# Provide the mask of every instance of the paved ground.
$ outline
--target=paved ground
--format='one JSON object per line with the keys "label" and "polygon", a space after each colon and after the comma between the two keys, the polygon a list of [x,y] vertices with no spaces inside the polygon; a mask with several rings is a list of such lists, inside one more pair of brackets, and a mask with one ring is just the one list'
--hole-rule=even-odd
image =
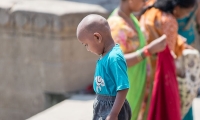
{"label": "paved ground", "polygon": [[[96,97],[93,95],[74,95],[73,97],[60,103],[49,109],[43,112],[36,115],[29,119],[27,120],[91,120],[92,118],[92,107],[93,99]],[[194,101],[193,105],[194,113],[194,120],[200,120],[200,98],[196,98]]]}

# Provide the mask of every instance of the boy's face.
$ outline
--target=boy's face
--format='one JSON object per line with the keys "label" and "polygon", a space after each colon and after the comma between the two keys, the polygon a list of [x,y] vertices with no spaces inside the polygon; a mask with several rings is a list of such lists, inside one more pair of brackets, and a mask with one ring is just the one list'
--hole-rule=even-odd
{"label": "boy's face", "polygon": [[98,33],[94,33],[93,36],[87,35],[86,34],[78,36],[79,41],[86,47],[87,51],[89,51],[97,55],[101,55],[103,52],[103,47],[102,38],[100,34]]}

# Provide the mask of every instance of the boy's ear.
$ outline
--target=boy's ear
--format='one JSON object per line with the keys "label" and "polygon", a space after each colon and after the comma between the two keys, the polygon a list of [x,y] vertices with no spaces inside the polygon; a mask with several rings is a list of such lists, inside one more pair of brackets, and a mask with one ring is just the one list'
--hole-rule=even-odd
{"label": "boy's ear", "polygon": [[94,39],[97,40],[98,43],[101,43],[102,41],[102,36],[98,33],[94,33]]}

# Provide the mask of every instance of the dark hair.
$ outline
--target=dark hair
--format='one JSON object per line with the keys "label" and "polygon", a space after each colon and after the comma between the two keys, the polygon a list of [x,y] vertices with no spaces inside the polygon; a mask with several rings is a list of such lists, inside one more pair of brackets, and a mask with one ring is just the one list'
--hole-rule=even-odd
{"label": "dark hair", "polygon": [[196,3],[196,0],[156,0],[156,1],[153,5],[143,9],[141,13],[142,14],[146,12],[146,10],[147,10],[154,7],[159,9],[164,12],[173,13],[173,11],[176,6],[180,6],[182,8],[189,8],[193,7]]}

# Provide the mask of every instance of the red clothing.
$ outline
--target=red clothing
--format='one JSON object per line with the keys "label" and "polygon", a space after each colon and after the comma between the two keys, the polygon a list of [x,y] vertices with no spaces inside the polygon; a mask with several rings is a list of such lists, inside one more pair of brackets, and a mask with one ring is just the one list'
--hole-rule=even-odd
{"label": "red clothing", "polygon": [[178,85],[176,77],[175,65],[173,57],[171,55],[169,48],[167,47],[164,51],[158,54],[157,64],[156,68],[155,81],[153,89],[152,98],[151,102],[148,116],[148,120],[181,120],[180,103],[179,93],[178,89]]}

